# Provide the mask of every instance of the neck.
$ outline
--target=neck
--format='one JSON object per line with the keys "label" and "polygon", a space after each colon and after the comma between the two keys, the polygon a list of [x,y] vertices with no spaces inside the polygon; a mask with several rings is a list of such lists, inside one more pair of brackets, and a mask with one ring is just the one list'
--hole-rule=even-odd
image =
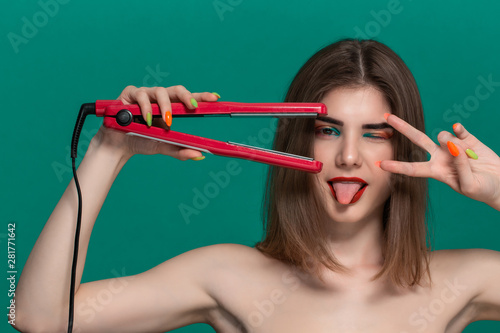
{"label": "neck", "polygon": [[328,223],[327,231],[329,235],[330,248],[335,257],[340,263],[349,269],[357,269],[379,267],[383,265],[382,244],[383,231],[382,228],[382,214],[374,214],[369,218],[355,222],[337,222],[330,220]]}

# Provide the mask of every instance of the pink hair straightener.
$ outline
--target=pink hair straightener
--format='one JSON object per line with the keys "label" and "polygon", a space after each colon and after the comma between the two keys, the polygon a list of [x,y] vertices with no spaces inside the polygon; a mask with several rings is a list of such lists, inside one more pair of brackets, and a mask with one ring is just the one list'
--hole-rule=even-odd
{"label": "pink hair straightener", "polygon": [[[135,104],[125,105],[119,100],[98,100],[95,104],[96,117],[104,117],[103,126],[125,132],[129,135],[133,135],[151,139],[216,155],[238,158],[314,173],[320,172],[322,168],[322,163],[311,158],[237,143],[231,142],[224,142],[152,126],[148,127],[144,122],[139,105]],[[228,116],[234,117],[239,116],[305,117],[316,117],[327,113],[325,104],[319,103],[249,103],[227,102],[199,102],[197,108],[193,110],[189,109],[182,103],[172,103],[172,117]],[[153,103],[152,108],[153,117],[161,117],[158,104]]]}

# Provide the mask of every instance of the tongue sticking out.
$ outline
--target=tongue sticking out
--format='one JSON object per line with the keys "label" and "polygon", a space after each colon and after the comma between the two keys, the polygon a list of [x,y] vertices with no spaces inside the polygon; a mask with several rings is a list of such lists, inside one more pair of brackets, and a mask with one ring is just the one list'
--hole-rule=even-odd
{"label": "tongue sticking out", "polygon": [[342,204],[347,204],[351,203],[352,200],[355,195],[360,189],[362,186],[362,184],[356,183],[345,183],[335,182],[337,183],[332,183],[333,188],[338,202]]}

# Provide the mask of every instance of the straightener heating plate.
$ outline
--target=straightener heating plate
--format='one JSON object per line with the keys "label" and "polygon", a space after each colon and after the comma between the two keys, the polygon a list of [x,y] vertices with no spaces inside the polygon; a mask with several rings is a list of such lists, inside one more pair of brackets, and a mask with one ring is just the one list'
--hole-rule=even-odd
{"label": "straightener heating plate", "polygon": [[256,149],[268,152],[296,158],[312,161],[314,160],[313,158],[297,155],[284,152],[282,152],[274,150],[258,147],[253,146],[239,143],[228,141],[229,144],[237,145],[250,148]]}

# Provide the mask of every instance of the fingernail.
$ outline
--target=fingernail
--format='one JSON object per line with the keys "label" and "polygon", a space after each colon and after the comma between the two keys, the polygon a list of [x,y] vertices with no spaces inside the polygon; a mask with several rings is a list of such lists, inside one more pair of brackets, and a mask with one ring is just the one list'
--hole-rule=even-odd
{"label": "fingernail", "polygon": [[380,168],[381,162],[382,161],[377,161],[376,160],[375,165]]}
{"label": "fingernail", "polygon": [[456,157],[457,156],[459,155],[459,151],[458,149],[453,142],[449,141],[447,142],[447,146],[451,154]]}
{"label": "fingernail", "polygon": [[453,126],[453,130],[457,130],[456,129],[459,124],[457,123],[456,122]]}
{"label": "fingernail", "polygon": [[205,159],[205,156],[200,156],[198,157],[190,158],[191,160],[198,161]]}
{"label": "fingernail", "polygon": [[466,154],[471,158],[477,160],[478,158],[477,154],[472,150],[470,149],[466,149]]}
{"label": "fingernail", "polygon": [[172,115],[170,111],[167,111],[165,114],[165,121],[167,125],[168,126],[170,127],[172,123]]}
{"label": "fingernail", "polygon": [[221,97],[218,93],[214,92],[211,93],[213,94],[219,98]]}
{"label": "fingernail", "polygon": [[390,114],[390,113],[384,113],[384,117],[386,120],[386,122],[388,118]]}
{"label": "fingernail", "polygon": [[152,126],[152,116],[151,112],[148,112],[146,118],[147,125],[150,127]]}
{"label": "fingernail", "polygon": [[198,107],[198,105],[197,101],[193,98],[192,97],[190,101],[192,105],[196,108]]}

